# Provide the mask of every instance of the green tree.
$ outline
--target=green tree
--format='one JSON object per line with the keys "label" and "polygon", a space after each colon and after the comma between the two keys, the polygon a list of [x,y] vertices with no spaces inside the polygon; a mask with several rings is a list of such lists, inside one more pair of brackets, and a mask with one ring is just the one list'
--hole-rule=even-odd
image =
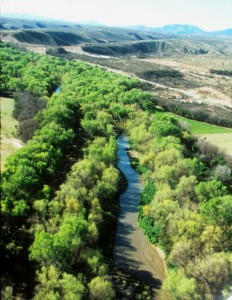
{"label": "green tree", "polygon": [[227,283],[231,282],[231,277],[232,259],[231,254],[220,252],[222,253],[213,253],[208,255],[201,259],[196,260],[194,263],[190,263],[187,267],[188,268],[187,272],[193,276],[202,283],[203,290],[205,295],[210,295],[213,299],[220,295],[223,288]]}
{"label": "green tree", "polygon": [[54,234],[50,234],[44,231],[36,232],[35,237],[34,243],[30,246],[30,259],[35,260],[39,262],[43,265],[46,265],[47,263],[54,264],[58,264],[64,268],[69,263],[75,263],[79,258],[81,248],[85,243],[86,236],[87,232],[87,222],[79,217],[75,216],[69,216],[63,220],[61,224],[58,232]]}
{"label": "green tree", "polygon": [[195,192],[195,187],[197,183],[197,180],[195,176],[190,176],[188,177],[184,176],[182,177],[181,177],[179,182],[176,187],[175,191],[176,197],[178,200],[181,206],[184,206],[189,203],[187,202],[190,200],[195,200],[196,197]]}
{"label": "green tree", "polygon": [[197,287],[196,282],[193,278],[189,278],[184,275],[184,273],[179,270],[178,271],[172,270],[168,273],[168,275],[163,284],[163,290],[167,292],[171,296],[173,300],[184,300],[182,299],[189,300],[196,300],[201,299],[201,297],[197,292]]}
{"label": "green tree", "polygon": [[108,199],[114,195],[115,195],[116,192],[118,188],[119,179],[119,175],[117,170],[111,165],[110,167],[105,169],[103,172],[101,179],[102,180],[98,183],[99,195],[100,197],[104,199],[104,198],[108,198]]}
{"label": "green tree", "polygon": [[213,180],[206,182],[201,182],[197,185],[195,190],[196,192],[196,194],[200,202],[206,202],[211,199],[217,197],[223,196],[227,194],[228,193],[226,185],[225,187],[221,182],[214,179],[215,180]]}
{"label": "green tree", "polygon": [[102,277],[96,276],[89,284],[88,283],[90,292],[89,294],[89,298],[93,300],[103,300],[101,299],[108,300],[115,299],[115,293],[113,289],[112,285],[110,281]]}
{"label": "green tree", "polygon": [[13,300],[13,288],[10,286],[5,286],[7,287],[3,287],[1,290],[1,299],[4,300]]}
{"label": "green tree", "polygon": [[50,300],[78,300],[83,299],[86,292],[83,283],[72,275],[71,274],[63,273],[59,272],[52,264],[48,267],[42,267],[41,271],[37,274],[38,276],[39,284],[36,289],[36,294],[33,299],[36,300],[43,300],[41,299]]}
{"label": "green tree", "polygon": [[201,204],[201,211],[206,223],[214,225],[214,229],[215,228],[219,226],[223,237],[222,241],[224,241],[224,245],[228,245],[227,246],[230,250],[232,246],[232,241],[231,243],[232,237],[232,196],[230,195],[225,195],[227,196],[217,197],[210,200],[206,203]]}
{"label": "green tree", "polygon": [[188,240],[184,239],[186,238],[182,238],[174,244],[169,259],[174,265],[180,267],[185,270],[188,264],[191,262],[195,260],[199,250],[200,252],[201,250],[201,245],[200,243],[196,243],[196,239]]}
{"label": "green tree", "polygon": [[156,115],[155,119],[152,124],[150,128],[150,132],[156,135],[156,137],[165,137],[170,135],[178,137],[181,136],[181,131],[179,127],[176,119],[167,115]]}

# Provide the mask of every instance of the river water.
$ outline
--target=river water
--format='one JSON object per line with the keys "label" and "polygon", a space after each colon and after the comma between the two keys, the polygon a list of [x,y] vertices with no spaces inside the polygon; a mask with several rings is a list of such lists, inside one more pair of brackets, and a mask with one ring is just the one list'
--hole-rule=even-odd
{"label": "river water", "polygon": [[142,281],[154,287],[159,287],[160,281],[164,279],[165,275],[164,262],[157,249],[148,243],[146,238],[141,230],[138,226],[138,211],[140,198],[140,194],[142,190],[142,185],[140,176],[130,165],[130,161],[126,150],[129,148],[127,136],[121,135],[118,139],[118,167],[124,174],[128,182],[128,188],[124,193],[120,195],[119,201],[120,207],[120,211],[115,239],[114,252],[114,260],[117,266],[126,272],[135,276]]}
{"label": "river water", "polygon": [[61,87],[62,86],[58,85],[55,91],[55,93],[59,93],[61,91]]}

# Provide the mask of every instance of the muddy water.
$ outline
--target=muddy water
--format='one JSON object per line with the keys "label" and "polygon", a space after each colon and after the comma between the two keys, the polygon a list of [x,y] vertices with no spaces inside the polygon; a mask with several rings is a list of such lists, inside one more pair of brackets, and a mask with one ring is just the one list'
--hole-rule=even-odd
{"label": "muddy water", "polygon": [[117,266],[126,272],[134,275],[144,282],[154,287],[158,287],[160,283],[165,277],[165,272],[163,259],[157,249],[149,244],[146,239],[146,238],[138,226],[138,216],[139,200],[142,187],[140,175],[131,168],[129,158],[126,149],[129,147],[127,138],[122,135],[118,139],[118,167],[124,174],[128,182],[128,188],[120,197],[120,211],[115,239],[114,254],[114,260]]}

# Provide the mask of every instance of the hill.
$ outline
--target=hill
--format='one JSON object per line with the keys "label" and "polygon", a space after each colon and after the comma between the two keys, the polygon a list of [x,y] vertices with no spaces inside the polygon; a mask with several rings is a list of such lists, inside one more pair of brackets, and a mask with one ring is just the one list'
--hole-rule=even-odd
{"label": "hill", "polygon": [[[126,29],[119,28],[115,28],[95,27],[97,26],[90,27],[86,26],[85,28],[43,28],[37,29],[39,28],[16,30],[3,30],[1,36],[2,41],[36,45],[53,46],[61,46],[80,45],[85,46],[105,44],[109,45],[109,44],[126,42],[124,43],[139,41],[150,41],[163,39],[168,37],[167,35],[151,32],[134,31]],[[135,52],[130,50],[129,53],[133,53]],[[109,49],[104,51],[109,52]]]}
{"label": "hill", "polygon": [[143,25],[138,25],[130,27],[136,30],[147,30],[159,33],[166,34],[171,34],[175,36],[183,35],[186,36],[214,36],[228,36],[228,37],[232,36],[232,29],[230,28],[224,30],[210,31],[205,31],[197,26],[185,24],[186,25],[180,24],[170,24],[172,25],[167,25],[160,27],[147,27]]}
{"label": "hill", "polygon": [[70,22],[53,20],[46,20],[33,17],[30,18],[32,19],[18,18],[6,17],[2,17],[0,20],[0,25],[2,30],[7,30],[24,29],[28,29],[39,28],[37,29],[44,28],[79,28],[82,26]]}
{"label": "hill", "polygon": [[[212,104],[231,107],[231,70],[232,40],[229,35],[230,29],[218,32],[216,36],[209,36],[201,29],[195,26],[185,25],[169,25],[160,29],[180,33],[178,34],[156,32],[154,28],[147,28],[143,26],[136,28],[123,28],[83,25],[79,27],[65,27],[62,21],[59,26],[63,25],[63,27],[32,28],[28,29],[1,30],[2,41],[12,43],[18,47],[22,47],[28,50],[73,59],[83,60],[123,72],[130,76],[136,76],[161,89],[158,96],[169,101],[177,100],[178,110],[189,111],[188,102]],[[227,126],[227,112],[218,113],[218,108],[213,107],[212,112],[217,111],[208,122],[215,122]],[[47,20],[34,20],[34,22],[46,24]],[[180,90],[173,92],[176,87]],[[25,25],[28,20],[21,24]],[[188,35],[183,34],[188,31]],[[177,93],[178,95],[171,95]]]}
{"label": "hill", "polygon": [[189,54],[200,55],[210,53],[218,53],[218,50],[214,47],[206,42],[200,41],[189,40],[175,39],[161,39],[163,40],[150,41],[152,40],[144,41],[138,41],[119,43],[86,45],[81,48],[85,51],[93,54],[113,56],[130,55],[142,56],[151,55],[172,55]]}
{"label": "hill", "polygon": [[[84,27],[89,27],[91,28],[96,27],[100,27],[107,28],[107,27],[97,22],[93,21],[75,23],[62,20],[51,19],[28,15],[19,15],[3,15],[0,21],[0,30],[7,30],[26,29],[61,28],[68,28],[72,29]],[[141,25],[130,26],[124,30],[143,31],[150,32],[150,34],[158,33],[164,35],[186,35],[190,36],[194,35],[211,36],[232,36],[232,29],[230,28],[222,30],[213,31],[209,32],[202,29],[196,26],[187,24],[170,24],[160,27],[148,27]],[[111,28],[111,30],[115,31],[115,28]]]}
{"label": "hill", "polygon": [[58,47],[63,46],[80,46],[86,54],[102,55],[115,57],[116,56],[139,56],[139,57],[155,55],[177,55],[188,54],[199,55],[221,53],[226,53],[231,49],[227,47],[224,40],[214,40],[204,37],[190,37],[187,39],[182,37],[141,30],[134,30],[123,28],[97,27],[95,26],[78,28],[39,28],[16,30],[2,30],[2,41],[34,45]]}
{"label": "hill", "polygon": [[219,31],[215,31],[211,33],[208,33],[214,36],[232,36],[232,29],[230,28],[228,29],[227,29]]}
{"label": "hill", "polygon": [[172,24],[174,25],[166,25],[162,27],[154,28],[152,29],[157,32],[168,33],[185,35],[202,34],[204,31],[200,28],[196,26],[190,25]]}
{"label": "hill", "polygon": [[176,24],[155,28],[142,26],[137,26],[126,28],[109,27],[96,25],[78,24],[62,21],[42,19],[26,19],[8,18],[4,17],[0,20],[1,36],[2,41],[23,44],[58,47],[65,46],[80,46],[85,53],[93,55],[118,56],[139,56],[139,57],[155,55],[175,55],[192,54],[196,55],[222,53],[226,54],[230,50],[222,39],[215,41],[214,35],[218,38],[226,36],[229,39],[232,33],[232,29],[228,29],[223,31],[206,32],[197,26]]}

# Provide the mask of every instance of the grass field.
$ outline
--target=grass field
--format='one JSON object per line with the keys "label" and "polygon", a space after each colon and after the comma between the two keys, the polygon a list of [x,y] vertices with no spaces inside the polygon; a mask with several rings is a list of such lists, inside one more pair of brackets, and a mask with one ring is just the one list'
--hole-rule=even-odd
{"label": "grass field", "polygon": [[1,171],[2,169],[3,171],[5,162],[8,156],[13,153],[19,148],[23,146],[20,140],[16,139],[16,134],[17,126],[18,122],[12,117],[12,113],[14,108],[14,99],[1,97]]}
{"label": "grass field", "polygon": [[208,134],[200,135],[200,137],[202,137],[206,138],[206,140],[215,145],[219,147],[218,148],[222,150],[228,154],[230,154],[232,157],[232,132],[230,133],[212,134]]}
{"label": "grass field", "polygon": [[[179,116],[173,114],[173,113],[169,113],[172,115],[182,122],[186,123],[187,127],[191,130],[192,133],[200,138],[206,138],[206,140],[215,145],[220,149],[229,154],[232,155],[232,129],[214,125],[212,124],[196,121]],[[164,112],[155,112],[158,114],[162,114]]]}
{"label": "grass field", "polygon": [[232,129],[222,127],[206,123],[204,123],[184,118],[180,117],[177,118],[187,123],[189,127],[193,134],[198,136],[199,137],[206,138],[206,140],[215,145],[220,149],[229,154],[232,155]]}
{"label": "grass field", "polygon": [[200,134],[204,135],[207,134],[232,134],[232,129],[219,126],[207,123],[197,121],[193,120],[178,116],[176,116],[179,120],[184,122],[187,123],[188,126],[192,133],[195,134],[199,135]]}

